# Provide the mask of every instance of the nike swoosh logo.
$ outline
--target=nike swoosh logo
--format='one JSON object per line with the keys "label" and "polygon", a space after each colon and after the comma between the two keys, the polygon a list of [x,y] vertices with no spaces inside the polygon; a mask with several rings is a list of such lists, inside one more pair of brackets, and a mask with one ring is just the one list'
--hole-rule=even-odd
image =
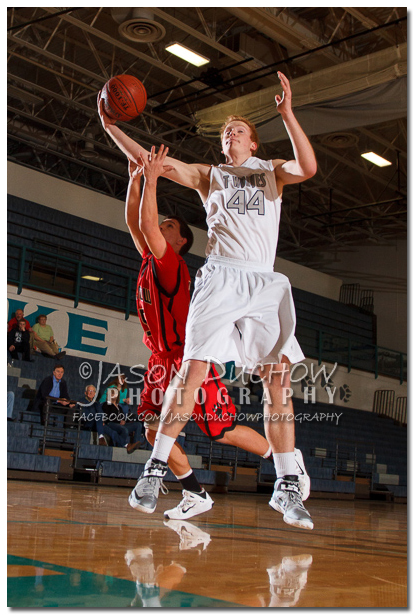
{"label": "nike swoosh logo", "polygon": [[190,506],[186,509],[182,509],[183,514],[184,513],[186,513],[190,510],[196,505],[194,504]]}
{"label": "nike swoosh logo", "polygon": [[304,475],[305,475],[305,473],[302,469],[298,462],[299,461],[296,461],[297,467],[298,471],[299,469],[299,474]]}

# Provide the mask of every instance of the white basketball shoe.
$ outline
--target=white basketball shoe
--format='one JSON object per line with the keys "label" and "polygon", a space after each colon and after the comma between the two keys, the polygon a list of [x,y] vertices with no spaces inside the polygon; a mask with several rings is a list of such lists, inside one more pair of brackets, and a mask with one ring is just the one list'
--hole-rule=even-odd
{"label": "white basketball shoe", "polygon": [[164,513],[165,518],[169,519],[182,520],[188,519],[208,511],[212,508],[214,502],[206,491],[205,494],[205,498],[193,492],[183,490],[182,492],[183,498],[179,504],[174,508],[166,511]]}
{"label": "white basketball shoe", "polygon": [[302,499],[304,501],[306,501],[310,494],[310,489],[311,483],[309,475],[307,473],[304,462],[302,453],[299,449],[295,448],[294,450],[297,467],[297,472],[299,479],[299,483]]}
{"label": "white basketball shoe", "polygon": [[288,524],[299,528],[312,530],[314,525],[310,515],[304,506],[302,501],[298,477],[294,475],[288,475],[276,480],[273,493],[269,504],[273,509],[283,514],[283,520]]}

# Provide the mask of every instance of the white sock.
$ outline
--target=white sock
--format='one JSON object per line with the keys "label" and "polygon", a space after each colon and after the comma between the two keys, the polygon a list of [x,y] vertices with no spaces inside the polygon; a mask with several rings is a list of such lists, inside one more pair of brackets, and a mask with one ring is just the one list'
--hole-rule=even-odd
{"label": "white sock", "polygon": [[287,453],[273,453],[274,464],[276,471],[277,479],[287,475],[298,475],[294,451]]}
{"label": "white sock", "polygon": [[271,456],[272,451],[271,446],[270,446],[267,451],[262,457],[265,459],[266,459]]}
{"label": "white sock", "polygon": [[167,463],[171,450],[176,440],[176,439],[166,435],[158,432],[156,436],[154,445],[153,450],[151,454],[151,459],[155,458],[163,462]]}

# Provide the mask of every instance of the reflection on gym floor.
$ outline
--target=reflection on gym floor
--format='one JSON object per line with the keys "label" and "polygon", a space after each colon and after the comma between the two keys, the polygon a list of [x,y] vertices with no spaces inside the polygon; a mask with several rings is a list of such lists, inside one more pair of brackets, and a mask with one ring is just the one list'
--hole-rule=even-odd
{"label": "reflection on gym floor", "polygon": [[317,523],[313,531],[293,529],[283,523],[281,516],[268,506],[268,496],[255,494],[215,494],[215,506],[211,511],[187,521],[165,521],[162,511],[177,503],[180,494],[172,492],[161,500],[160,510],[151,515],[143,515],[127,506],[128,490],[121,488],[8,481],[8,606],[17,608],[50,607],[65,608],[186,607],[222,608],[233,607],[406,607],[406,506],[380,502],[356,501],[310,500],[309,506]]}

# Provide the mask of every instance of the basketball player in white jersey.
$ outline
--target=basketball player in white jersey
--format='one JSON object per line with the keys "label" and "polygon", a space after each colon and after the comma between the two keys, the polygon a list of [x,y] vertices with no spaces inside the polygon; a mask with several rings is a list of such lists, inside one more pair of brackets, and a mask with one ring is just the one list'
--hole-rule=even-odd
{"label": "basketball player in white jersey", "polygon": [[[295,118],[291,105],[291,92],[289,80],[278,72],[284,95],[275,97],[277,109],[281,115],[293,147],[294,160],[276,159],[264,161],[255,156],[259,144],[255,128],[246,118],[232,116],[226,120],[221,132],[222,146],[227,163],[218,167],[201,164],[187,164],[169,157],[164,162],[171,167],[164,176],[197,191],[206,209],[208,230],[207,262],[197,273],[194,293],[187,322],[183,363],[179,374],[171,383],[165,394],[160,424],[151,456],[132,494],[137,502],[137,508],[149,513],[154,510],[162,480],[167,471],[167,460],[176,438],[191,415],[196,393],[205,378],[210,361],[225,363],[229,360],[261,374],[264,388],[264,423],[265,435],[272,449],[277,478],[269,505],[283,514],[285,523],[305,529],[313,529],[313,522],[301,499],[294,450],[295,439],[292,403],[286,394],[290,386],[290,365],[305,358],[295,337],[295,312],[288,278],[273,271],[278,235],[283,185],[302,182],[316,174],[317,165],[312,146]],[[128,137],[105,116],[99,96],[98,100],[101,120],[106,131],[125,154],[138,163],[150,153]]]}

